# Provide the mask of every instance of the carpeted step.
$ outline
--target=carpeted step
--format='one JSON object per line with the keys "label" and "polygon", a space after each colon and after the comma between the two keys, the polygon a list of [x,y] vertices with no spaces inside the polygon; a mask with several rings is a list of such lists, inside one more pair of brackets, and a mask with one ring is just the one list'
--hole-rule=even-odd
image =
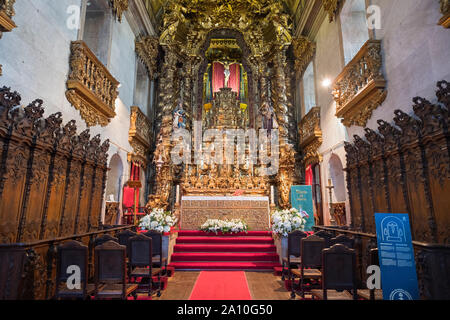
{"label": "carpeted step", "polygon": [[233,233],[225,233],[227,234],[218,233],[218,234],[211,232],[206,233],[206,232],[194,230],[185,230],[183,231],[178,231],[178,236],[192,236],[201,236],[206,237],[204,236],[215,237],[220,236],[237,237],[235,236],[245,237],[249,236],[250,237],[260,236],[271,237],[273,232],[269,231],[248,231],[246,234],[245,232],[237,233],[231,234]]}
{"label": "carpeted step", "polygon": [[231,244],[235,243],[242,244],[250,244],[248,243],[257,244],[273,244],[274,242],[273,238],[269,237],[249,237],[251,236],[246,237],[226,236],[222,237],[216,236],[217,237],[199,236],[195,236],[191,237],[187,236],[181,236],[176,239],[177,244],[186,243],[195,243],[216,244],[220,243],[224,244],[227,243]]}
{"label": "carpeted step", "polygon": [[175,244],[174,248],[174,252],[276,252],[276,246],[272,244],[235,244],[231,245],[227,244]]}
{"label": "carpeted step", "polygon": [[273,263],[275,262],[171,262],[170,266],[175,268],[177,270],[273,270],[273,268],[279,266],[279,262]]}
{"label": "carpeted step", "polygon": [[176,262],[185,262],[192,261],[190,262],[202,261],[213,262],[225,261],[230,262],[234,261],[255,262],[265,261],[270,262],[278,262],[278,256],[276,252],[272,253],[238,253],[234,252],[230,253],[217,252],[213,253],[179,253],[177,252],[172,255],[171,261]]}

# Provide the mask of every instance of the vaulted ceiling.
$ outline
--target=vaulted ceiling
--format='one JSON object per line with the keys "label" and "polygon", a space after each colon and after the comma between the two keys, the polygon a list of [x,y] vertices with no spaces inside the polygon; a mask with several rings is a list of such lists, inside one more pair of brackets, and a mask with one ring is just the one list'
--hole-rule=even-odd
{"label": "vaulted ceiling", "polygon": [[[150,18],[154,24],[156,30],[159,30],[162,23],[162,19],[164,12],[164,7],[170,0],[143,0],[149,13]],[[286,11],[291,17],[296,26],[298,21],[299,20],[304,9],[307,5],[307,1],[311,2],[311,0],[280,0],[284,5]],[[219,4],[227,4],[231,0],[208,0],[211,2],[216,2]],[[260,0],[245,0],[252,3],[265,2]],[[192,2],[202,1],[200,0],[192,0]],[[177,2],[177,0],[173,0],[171,1]]]}

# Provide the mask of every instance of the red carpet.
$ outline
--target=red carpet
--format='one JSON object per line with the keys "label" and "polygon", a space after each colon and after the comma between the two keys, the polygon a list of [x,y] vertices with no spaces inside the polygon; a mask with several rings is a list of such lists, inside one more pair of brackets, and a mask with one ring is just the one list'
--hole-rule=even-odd
{"label": "red carpet", "polygon": [[279,260],[274,243],[271,232],[265,231],[249,231],[248,233],[230,234],[221,234],[207,233],[199,231],[179,231],[178,236],[171,259],[170,267],[180,270],[273,270],[274,267],[280,267]]}
{"label": "red carpet", "polygon": [[246,277],[244,272],[236,272],[202,271],[197,280],[191,293],[189,300],[252,300],[251,294],[250,294]]}

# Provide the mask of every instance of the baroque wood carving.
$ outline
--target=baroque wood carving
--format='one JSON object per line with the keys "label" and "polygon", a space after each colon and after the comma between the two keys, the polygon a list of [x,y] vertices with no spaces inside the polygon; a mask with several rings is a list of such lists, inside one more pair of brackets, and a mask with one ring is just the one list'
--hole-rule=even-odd
{"label": "baroque wood carving", "polygon": [[122,20],[122,16],[124,12],[128,10],[129,4],[129,0],[110,0],[110,5],[112,8],[113,12],[115,16],[118,20],[120,23]]}
{"label": "baroque wood carving", "polygon": [[293,39],[292,42],[293,49],[296,57],[295,63],[295,67],[296,71],[302,74],[306,69],[308,65],[313,58],[315,54],[316,48],[316,44],[308,39],[308,38],[304,36],[300,36]]}
{"label": "baroque wood carving", "polygon": [[438,24],[441,25],[445,28],[450,28],[450,0],[440,0],[440,10],[443,15],[444,16],[440,19]]}
{"label": "baroque wood carving", "polygon": [[382,73],[382,67],[381,40],[368,40],[352,60],[335,80],[333,86],[333,95],[336,102],[336,117],[342,118],[342,122],[345,126],[349,127],[353,125],[361,126],[365,126],[371,116],[373,111],[383,103],[387,95],[386,82]]}
{"label": "baroque wood carving", "polygon": [[322,161],[322,157],[318,151],[323,141],[322,137],[322,133],[320,125],[320,107],[313,107],[308,113],[305,117],[303,117],[299,124],[299,138],[300,146],[303,151],[304,155],[303,159],[305,166],[316,163],[320,163]]}
{"label": "baroque wood carving", "polygon": [[115,115],[115,102],[118,95],[118,89],[119,83],[110,73],[83,41],[73,41],[71,44],[70,71],[68,78],[66,96],[68,100],[76,109],[80,111],[80,115],[89,127],[97,125],[106,126]]}
{"label": "baroque wood carving", "polygon": [[155,76],[157,69],[157,60],[159,49],[159,39],[155,37],[149,36],[144,37],[140,37],[136,39],[135,44],[136,52],[138,56],[144,64],[149,72],[150,78],[152,78]]}
{"label": "baroque wood carving", "polygon": [[396,109],[394,118],[395,126],[379,119],[378,133],[366,128],[366,140],[356,136],[353,144],[347,143],[345,147],[347,154],[348,189],[354,226],[365,232],[373,232],[373,212],[406,212],[410,214],[413,239],[417,241],[446,244],[450,241],[448,208],[450,207],[450,201],[447,195],[450,191],[450,153],[448,148],[449,134],[448,130],[449,126],[450,86],[447,81],[439,81],[436,95],[438,103],[433,103],[423,98],[415,97],[413,106],[414,114],[410,115]]}
{"label": "baroque wood carving", "polygon": [[134,152],[128,154],[128,161],[132,162],[131,161],[139,163],[144,169],[147,165],[147,158],[148,152],[151,146],[152,136],[152,129],[150,120],[147,117],[137,106],[132,106],[131,109],[130,125],[129,136],[129,140],[130,144],[133,148]]}
{"label": "baroque wood carving", "polygon": [[44,118],[43,100],[36,100],[25,107],[20,106],[20,95],[3,86],[0,91],[0,243],[28,242],[46,239],[51,237],[72,235],[75,230],[87,231],[91,226],[88,216],[90,206],[95,206],[95,220],[100,215],[104,189],[94,189],[92,185],[103,184],[93,180],[95,169],[101,173],[107,170],[107,154],[109,147],[108,140],[101,144],[99,135],[90,140],[89,129],[77,136],[75,122],[71,121],[62,127],[62,113],[56,113]]}

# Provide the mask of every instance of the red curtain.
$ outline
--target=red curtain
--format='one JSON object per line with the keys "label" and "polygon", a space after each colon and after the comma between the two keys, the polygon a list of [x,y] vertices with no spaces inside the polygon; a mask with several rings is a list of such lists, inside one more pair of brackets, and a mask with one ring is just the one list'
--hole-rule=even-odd
{"label": "red curtain", "polygon": [[313,185],[313,175],[312,166],[310,165],[306,168],[305,177],[305,181],[306,185]]}
{"label": "red curtain", "polygon": [[232,88],[232,91],[237,92],[239,96],[240,90],[240,68],[239,64],[234,64],[230,66],[230,76],[229,80],[228,87]]}
{"label": "red curtain", "polygon": [[213,93],[219,92],[221,87],[222,89],[225,85],[225,84],[224,66],[218,62],[214,62],[213,65],[212,85],[213,89]]}
{"label": "red curtain", "polygon": [[[126,207],[134,207],[134,188],[126,187],[124,187],[123,196],[123,205]],[[140,179],[140,170],[141,170],[140,166],[139,166],[134,163],[131,164],[130,179],[132,181],[139,181]],[[139,202],[139,189],[136,190],[136,195]]]}

